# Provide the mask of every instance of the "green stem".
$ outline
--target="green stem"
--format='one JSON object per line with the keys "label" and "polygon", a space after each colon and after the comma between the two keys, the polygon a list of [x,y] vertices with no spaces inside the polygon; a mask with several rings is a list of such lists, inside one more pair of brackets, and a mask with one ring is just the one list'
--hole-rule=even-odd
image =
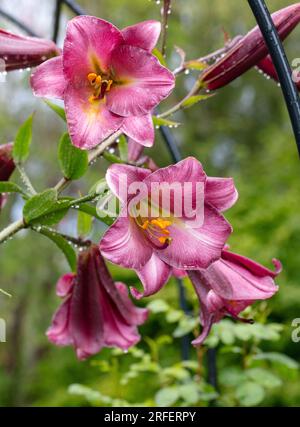
{"label": "green stem", "polygon": [[22,166],[18,165],[17,164],[17,168],[20,174],[22,180],[26,188],[31,196],[36,195],[34,194],[38,194],[37,193],[32,184],[25,170]]}
{"label": "green stem", "polygon": [[159,118],[164,118],[169,116],[173,114],[182,108],[183,104],[192,96],[193,96],[198,93],[198,92],[200,88],[199,81],[197,80],[192,88],[186,96],[179,102],[168,110],[156,116]]}
{"label": "green stem", "polygon": [[[100,144],[95,149],[90,152],[89,157],[89,166],[99,157],[100,157],[107,148],[114,143],[117,138],[123,133],[120,129]],[[2,243],[15,234],[20,230],[26,227],[23,218],[16,221],[5,228],[0,232],[0,243]],[[60,194],[72,181],[66,178],[62,178],[54,187]],[[75,200],[72,204],[81,203],[77,200],[85,201],[84,198]],[[31,191],[35,193],[32,194],[36,194],[36,193],[31,184],[28,188],[31,187]],[[89,201],[91,196],[92,195],[87,195]],[[25,172],[26,178],[28,178],[26,174]],[[30,184],[30,180],[28,179]]]}
{"label": "green stem", "polygon": [[24,218],[21,219],[16,221],[12,223],[0,232],[0,243],[2,243],[4,242],[19,231],[20,230],[26,227],[25,226],[23,219]]}

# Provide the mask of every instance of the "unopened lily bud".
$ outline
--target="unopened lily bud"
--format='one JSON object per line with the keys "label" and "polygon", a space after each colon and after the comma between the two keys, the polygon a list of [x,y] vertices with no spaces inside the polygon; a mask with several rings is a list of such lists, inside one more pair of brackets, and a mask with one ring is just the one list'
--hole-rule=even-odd
{"label": "unopened lily bud", "polygon": [[17,35],[7,31],[0,29],[0,58],[5,66],[5,69],[0,71],[9,71],[37,66],[49,58],[59,55],[60,53],[59,49],[53,41],[40,38]]}
{"label": "unopened lily bud", "polygon": [[[201,82],[208,90],[214,90],[226,85],[244,73],[268,55],[268,49],[266,45],[262,33],[257,25],[246,35],[224,56],[214,64],[206,69],[201,77]],[[272,18],[281,40],[284,40],[292,30],[296,27],[300,20],[300,3],[296,3],[272,14]]]}

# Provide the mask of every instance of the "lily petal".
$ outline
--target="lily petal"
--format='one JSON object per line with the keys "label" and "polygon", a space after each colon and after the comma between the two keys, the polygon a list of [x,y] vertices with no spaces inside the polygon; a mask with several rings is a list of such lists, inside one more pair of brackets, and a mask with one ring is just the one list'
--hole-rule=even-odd
{"label": "lily petal", "polygon": [[154,294],[158,292],[164,285],[168,280],[170,276],[171,272],[171,268],[167,264],[160,260],[156,254],[153,254],[149,261],[147,262],[141,270],[137,270],[136,272],[142,283],[144,288],[144,292],[140,293],[137,289],[132,287],[130,290],[132,295],[137,299],[141,299],[142,297],[146,297]]}
{"label": "lily petal", "polygon": [[193,228],[179,220],[174,222],[169,228],[170,236],[173,239],[167,248],[157,251],[159,257],[168,264],[176,268],[183,269],[190,269],[207,268],[213,262],[220,258],[222,249],[232,230],[231,226],[219,212],[212,206],[206,205],[204,209],[204,220],[203,225],[199,228]]}
{"label": "lily petal", "polygon": [[[117,197],[123,202],[127,201],[128,188],[132,183],[137,182],[143,181],[147,176],[151,174],[150,170],[129,165],[113,164],[108,169],[106,175],[106,180],[109,187],[113,194]],[[124,182],[126,178],[126,182]]]}
{"label": "lily petal", "polygon": [[81,88],[81,90],[76,89],[71,83],[65,91],[65,108],[70,136],[73,144],[82,149],[91,149],[120,128],[123,122],[123,118],[112,113],[106,108],[105,100],[98,100],[91,103],[89,99],[90,94],[88,88]]}
{"label": "lily petal", "polygon": [[58,280],[56,287],[56,293],[59,297],[63,298],[70,294],[74,285],[74,282],[75,274],[71,273],[68,273],[64,275]]}
{"label": "lily petal", "polygon": [[141,22],[135,25],[130,26],[123,29],[122,32],[126,44],[139,47],[146,50],[151,51],[153,50],[158,40],[161,30],[161,25],[159,21],[151,20]]}
{"label": "lily petal", "polygon": [[110,62],[111,54],[117,45],[123,43],[124,39],[120,31],[113,25],[107,21],[90,16],[78,16],[69,21],[63,50],[63,67],[66,78],[74,81],[81,82],[85,80],[88,73],[93,72],[100,73],[98,71],[107,72]]}
{"label": "lily petal", "polygon": [[63,73],[62,61],[62,57],[60,56],[58,57],[52,58],[38,66],[34,72],[31,76],[30,83],[33,90],[34,95],[40,97],[63,99],[64,94],[67,83]]}
{"label": "lily petal", "polygon": [[138,47],[126,45],[122,45],[114,49],[111,58],[111,66],[114,72],[116,81],[120,83],[113,85],[110,91],[107,95],[107,101],[109,109],[115,113],[124,116],[138,116],[147,114],[160,102],[169,95],[174,87],[174,75],[166,68],[161,65],[155,56],[144,50]]}
{"label": "lily petal", "polygon": [[226,210],[233,206],[238,198],[238,193],[235,187],[234,182],[232,178],[223,178],[207,177],[205,189],[205,201],[209,203],[221,212]]}
{"label": "lily petal", "polygon": [[[100,250],[104,257],[116,264],[123,266],[124,268],[128,268],[140,270],[148,261],[152,255],[153,251],[146,240],[133,219],[127,216],[127,213],[123,210],[118,218],[110,228],[105,233],[100,242]],[[123,209],[127,210],[127,206]]]}
{"label": "lily petal", "polygon": [[154,130],[153,122],[151,113],[141,116],[134,116],[125,118],[122,127],[123,132],[130,138],[131,138],[136,142],[144,146],[149,147],[153,146],[155,133]]}

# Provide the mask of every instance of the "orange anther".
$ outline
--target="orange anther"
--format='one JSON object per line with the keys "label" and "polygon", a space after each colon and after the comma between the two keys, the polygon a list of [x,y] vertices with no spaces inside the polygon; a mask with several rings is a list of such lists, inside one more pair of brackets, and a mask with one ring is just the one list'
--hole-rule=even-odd
{"label": "orange anther", "polygon": [[89,73],[87,77],[89,82],[91,85],[95,84],[96,78],[97,78],[97,74],[93,73]]}

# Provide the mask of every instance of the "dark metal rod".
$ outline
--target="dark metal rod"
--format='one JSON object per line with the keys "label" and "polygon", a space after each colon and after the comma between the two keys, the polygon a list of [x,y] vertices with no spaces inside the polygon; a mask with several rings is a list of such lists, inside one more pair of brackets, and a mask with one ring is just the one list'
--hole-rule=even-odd
{"label": "dark metal rod", "polygon": [[208,379],[208,383],[214,387],[217,391],[218,386],[217,375],[217,359],[216,361],[217,352],[215,348],[209,348],[207,351],[207,359]]}
{"label": "dark metal rod", "polygon": [[60,16],[61,12],[62,0],[56,0],[56,4],[54,18],[53,34],[52,38],[55,43],[57,40],[58,35],[59,31]]}
{"label": "dark metal rod", "polygon": [[80,15],[85,15],[86,13],[82,7],[77,4],[77,3],[72,0],[62,0],[65,5],[67,5],[75,14]]}
{"label": "dark metal rod", "polygon": [[0,10],[0,15],[14,24],[24,31],[30,36],[34,37],[38,37],[38,35],[32,31],[32,30],[17,19],[16,18],[5,11],[1,9]]}
{"label": "dark metal rod", "polygon": [[256,19],[258,25],[261,31],[278,75],[279,80],[285,100],[294,132],[299,155],[300,155],[300,98],[295,84],[292,79],[292,72],[288,62],[280,39],[269,12],[264,0],[248,0],[248,2]]}

